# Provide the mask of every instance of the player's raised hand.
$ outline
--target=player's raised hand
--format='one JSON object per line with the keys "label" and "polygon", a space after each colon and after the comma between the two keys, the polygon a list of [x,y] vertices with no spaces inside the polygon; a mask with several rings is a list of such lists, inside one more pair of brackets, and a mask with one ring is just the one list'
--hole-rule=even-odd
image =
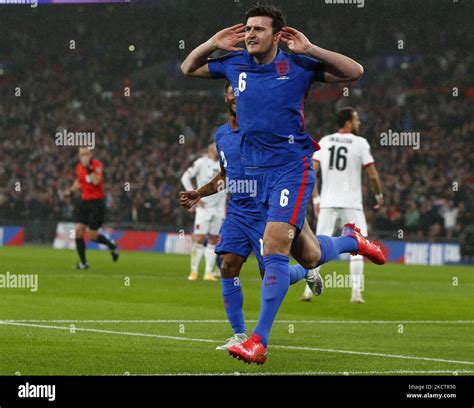
{"label": "player's raised hand", "polygon": [[201,195],[198,191],[192,190],[194,191],[180,192],[180,205],[184,207],[189,210],[191,210],[195,208],[198,204],[201,199]]}
{"label": "player's raised hand", "polygon": [[229,51],[240,51],[244,49],[235,46],[244,41],[245,35],[245,25],[241,23],[230,27],[226,28],[216,33],[211,39],[212,43],[219,49]]}
{"label": "player's raised hand", "polygon": [[306,53],[308,49],[311,45],[311,43],[307,37],[301,32],[291,27],[286,26],[282,28],[281,34],[281,40],[286,43],[291,52],[302,54]]}

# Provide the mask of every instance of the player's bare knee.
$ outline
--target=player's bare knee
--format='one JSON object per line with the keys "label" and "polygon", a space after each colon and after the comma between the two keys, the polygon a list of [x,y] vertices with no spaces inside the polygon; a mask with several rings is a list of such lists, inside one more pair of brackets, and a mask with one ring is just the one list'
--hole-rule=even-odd
{"label": "player's bare knee", "polygon": [[277,254],[285,255],[289,255],[290,247],[291,242],[288,242],[288,240],[277,237],[272,237],[264,241],[264,256],[272,255]]}
{"label": "player's bare knee", "polygon": [[224,278],[234,278],[239,276],[240,274],[241,266],[240,264],[233,261],[231,257],[225,255],[220,259],[222,260],[220,268],[221,276]]}
{"label": "player's bare knee", "polygon": [[301,262],[299,262],[301,266],[302,266],[306,269],[313,269],[317,267],[319,262],[320,257],[316,259],[318,260],[317,261],[314,259],[313,258],[309,259],[309,258],[304,260]]}
{"label": "player's bare knee", "polygon": [[264,256],[272,255],[277,254],[285,255],[289,255],[291,246],[294,238],[295,238],[295,228],[289,224],[281,222],[271,222],[267,224],[263,238],[264,244]]}
{"label": "player's bare knee", "polygon": [[294,254],[292,253],[293,258],[295,258],[299,264],[305,268],[306,269],[311,269],[316,268],[318,264],[321,257],[321,255],[319,251],[309,251],[298,254]]}

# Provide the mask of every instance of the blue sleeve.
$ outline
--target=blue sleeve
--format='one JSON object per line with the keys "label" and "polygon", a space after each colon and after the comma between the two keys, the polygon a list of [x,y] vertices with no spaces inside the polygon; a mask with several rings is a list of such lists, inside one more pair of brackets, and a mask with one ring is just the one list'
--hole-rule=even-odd
{"label": "blue sleeve", "polygon": [[220,57],[214,58],[208,60],[208,68],[212,78],[215,79],[226,78],[227,74],[227,67],[230,61],[237,53],[230,53]]}
{"label": "blue sleeve", "polygon": [[222,169],[223,165],[220,150],[221,149],[219,144],[220,140],[220,135],[219,128],[218,128],[215,133],[214,138],[214,142],[216,147],[218,158],[221,167]]}
{"label": "blue sleeve", "polygon": [[324,63],[319,60],[315,58],[309,57],[302,55],[296,55],[296,63],[304,69],[310,73],[310,83],[317,81],[321,82],[325,82],[325,76],[326,68]]}

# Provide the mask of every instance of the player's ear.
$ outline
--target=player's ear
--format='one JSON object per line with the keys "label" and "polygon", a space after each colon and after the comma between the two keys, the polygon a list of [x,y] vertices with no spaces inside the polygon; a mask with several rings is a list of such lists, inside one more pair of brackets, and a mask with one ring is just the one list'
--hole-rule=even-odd
{"label": "player's ear", "polygon": [[277,44],[280,42],[282,33],[280,30],[279,32],[275,33],[274,36],[274,43]]}

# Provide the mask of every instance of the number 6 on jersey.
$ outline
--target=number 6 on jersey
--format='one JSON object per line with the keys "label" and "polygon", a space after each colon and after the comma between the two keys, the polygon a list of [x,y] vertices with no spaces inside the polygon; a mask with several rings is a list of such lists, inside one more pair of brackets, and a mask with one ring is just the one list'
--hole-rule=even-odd
{"label": "number 6 on jersey", "polygon": [[246,88],[246,81],[247,75],[245,72],[241,72],[238,79],[238,88],[239,92],[244,92]]}

